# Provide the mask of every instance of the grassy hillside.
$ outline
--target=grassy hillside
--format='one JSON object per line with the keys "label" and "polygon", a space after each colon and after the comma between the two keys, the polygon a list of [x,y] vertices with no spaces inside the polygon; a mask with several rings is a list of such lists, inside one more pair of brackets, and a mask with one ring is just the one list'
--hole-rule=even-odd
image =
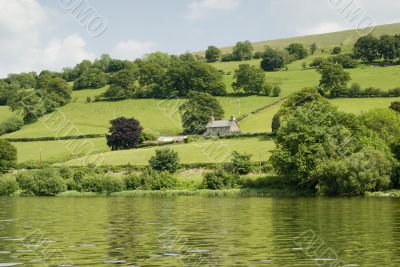
{"label": "grassy hillside", "polygon": [[[115,102],[103,102],[87,103],[81,99],[86,99],[85,94],[93,94],[96,90],[84,90],[73,94],[74,99],[78,93],[77,100],[61,108],[59,112],[50,114],[43,117],[37,122],[23,127],[21,130],[4,136],[6,138],[16,138],[29,137],[31,138],[42,137],[65,136],[87,134],[103,134],[107,132],[109,127],[109,121],[119,116],[132,117],[139,119],[146,130],[153,131],[163,135],[169,135],[178,134],[182,132],[179,110],[177,109],[185,100],[134,99]],[[226,119],[232,115],[239,116],[276,101],[277,99],[272,97],[252,96],[246,97],[222,97],[218,98],[225,111]],[[64,122],[69,127],[60,127]],[[61,131],[50,129],[57,129],[62,128]],[[69,129],[78,129],[73,131]],[[46,125],[50,125],[49,129]]]}
{"label": "grassy hillside", "polygon": [[[255,42],[253,44],[255,51],[262,51],[266,45],[274,48],[283,49],[292,43],[302,43],[308,46],[315,43],[320,47],[329,48],[340,45],[347,46],[354,44],[356,40],[360,37],[359,33],[355,30],[349,30],[345,31],[331,33],[303,36],[265,41]],[[392,35],[400,33],[400,24],[396,23],[397,24],[391,24],[378,26],[373,29],[371,33],[376,36],[379,36],[384,34],[388,34]],[[229,53],[232,51],[232,47],[226,47],[221,49],[225,53]],[[369,32],[364,30],[361,32]]]}
{"label": "grassy hillside", "polygon": [[[178,152],[182,163],[186,164],[199,163],[220,163],[226,161],[234,150],[243,153],[253,154],[252,161],[264,161],[268,159],[271,150],[273,150],[275,146],[274,142],[260,137],[253,137],[251,138],[213,140],[205,140],[188,144],[169,145],[169,147]],[[157,147],[150,147],[152,148],[147,148],[119,151],[115,151],[103,153],[104,159],[103,165],[124,165],[128,164],[137,165],[147,165],[147,162],[154,153]],[[85,158],[79,158],[64,163],[68,166],[78,166],[82,165],[82,162],[86,162]]]}
{"label": "grassy hillside", "polygon": [[10,109],[6,106],[0,106],[0,123],[4,122],[5,121],[9,118],[15,115],[9,110]]}
{"label": "grassy hillside", "polygon": [[[107,87],[99,89],[74,91],[72,97],[72,101],[57,112],[44,116],[37,122],[25,126],[16,132],[1,137],[6,138],[30,138],[64,136],[88,134],[105,134],[108,129],[110,120],[118,116],[133,117],[139,119],[145,129],[162,135],[174,135],[182,132],[182,128],[178,108],[185,100],[181,99],[164,100],[156,99],[136,99],[113,102],[95,102],[87,103],[87,97],[92,99],[105,91]],[[68,165],[80,165],[79,159],[69,160],[83,155],[89,151],[95,149],[100,152],[105,152],[105,164],[121,165],[129,163],[141,165],[145,164],[156,148],[149,148],[134,150],[110,152],[104,137],[82,140],[74,140],[74,146],[80,148],[71,150],[70,141],[50,141],[42,142],[12,143],[18,148],[19,162],[40,161],[62,162],[68,160]],[[319,51],[316,55],[289,64],[287,70],[266,73],[267,80],[279,84],[282,89],[281,97],[247,96],[235,96],[217,97],[224,109],[226,119],[232,115],[238,116],[246,114],[273,103],[305,87],[318,85],[320,76],[314,69],[303,69],[303,62],[310,64],[315,57],[329,57],[328,48],[323,52]],[[272,141],[267,141],[257,138],[238,139],[175,145],[172,147],[179,152],[184,163],[196,163],[219,162],[203,151],[207,147],[228,147],[230,151],[236,150],[254,155],[253,160],[259,160],[260,156],[264,157],[274,146]],[[356,69],[346,70],[351,74],[352,82],[357,82],[363,87],[376,87],[387,89],[400,86],[400,66],[379,67],[366,65],[362,65]],[[266,45],[281,49],[293,42],[299,42],[308,45],[315,42],[321,49],[343,44],[347,50],[359,37],[356,31],[345,31],[342,32],[299,37],[255,43],[256,50],[260,51]],[[388,107],[390,103],[400,98],[365,98],[361,99],[335,99],[330,101],[341,110],[357,114],[361,112],[380,107]],[[247,117],[239,123],[243,132],[270,132],[273,115],[280,109],[280,103]],[[229,93],[233,92],[231,85],[233,80],[234,72],[240,64],[245,63],[258,66],[261,60],[252,60],[245,62],[220,62],[211,64],[224,72],[224,80]],[[374,31],[375,35],[400,33],[400,24],[378,26]],[[15,115],[6,107],[0,105],[0,123],[10,117]],[[225,53],[231,48],[224,48]]]}

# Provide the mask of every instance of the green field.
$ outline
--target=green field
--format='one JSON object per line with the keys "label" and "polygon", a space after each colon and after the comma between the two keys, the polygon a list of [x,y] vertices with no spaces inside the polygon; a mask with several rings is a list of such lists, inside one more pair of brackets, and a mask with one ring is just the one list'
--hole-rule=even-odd
{"label": "green field", "polygon": [[31,161],[32,162],[48,161],[49,162],[62,162],[71,159],[71,158],[93,153],[109,151],[109,149],[106,144],[106,139],[104,138],[83,139],[71,140],[44,141],[26,142],[14,142],[12,143],[17,149],[19,163]]}
{"label": "green field", "polygon": [[344,99],[336,99],[330,100],[331,103],[339,108],[340,111],[356,114],[361,114],[359,113],[364,112],[377,108],[388,108],[393,101],[400,101],[400,97],[398,98],[366,98]]}
{"label": "green field", "polygon": [[[230,156],[233,151],[238,151],[242,153],[248,153],[253,155],[252,160],[255,161],[264,161],[268,159],[270,152],[275,147],[275,143],[271,140],[267,140],[260,137],[254,137],[250,138],[229,139],[211,140],[205,140],[188,144],[169,145],[169,147],[178,152],[181,159],[181,163],[187,164],[198,163],[221,163],[226,161]],[[157,147],[153,147],[149,148],[135,149],[129,150],[108,152],[101,154],[102,162],[103,165],[124,165],[128,164],[137,165],[146,165],[151,156],[154,154]],[[83,165],[91,160],[86,157],[71,160],[66,162],[65,165],[70,166],[78,166]]]}

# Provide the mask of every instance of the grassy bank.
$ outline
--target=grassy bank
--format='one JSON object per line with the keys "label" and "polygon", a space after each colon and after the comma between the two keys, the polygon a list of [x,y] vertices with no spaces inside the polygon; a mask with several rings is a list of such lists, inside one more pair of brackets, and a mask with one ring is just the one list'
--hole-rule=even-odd
{"label": "grassy bank", "polygon": [[172,190],[150,191],[141,191],[137,190],[133,191],[126,191],[109,194],[103,193],[100,194],[96,193],[79,192],[75,191],[69,191],[61,193],[56,197],[108,197],[106,196],[115,197],[164,197],[187,196],[194,196],[217,197],[245,197],[256,196],[261,197],[284,196],[304,196],[304,193],[289,190],[273,189],[248,189],[243,189],[214,190]]}
{"label": "grassy bank", "polygon": [[365,195],[367,197],[383,197],[396,198],[400,198],[400,190],[390,190],[392,191],[378,192],[366,192]]}

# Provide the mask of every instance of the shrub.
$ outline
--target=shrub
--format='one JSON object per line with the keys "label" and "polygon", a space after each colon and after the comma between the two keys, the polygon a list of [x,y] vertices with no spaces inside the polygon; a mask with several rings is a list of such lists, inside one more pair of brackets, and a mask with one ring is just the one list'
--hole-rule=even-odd
{"label": "shrub", "polygon": [[82,191],[81,190],[81,185],[76,182],[75,181],[75,180],[71,178],[71,179],[66,180],[67,191],[68,190]]}
{"label": "shrub", "polygon": [[358,61],[353,59],[351,55],[347,55],[347,54],[345,55],[339,55],[333,56],[328,59],[328,61],[339,64],[344,68],[356,68],[358,65]]}
{"label": "shrub", "polygon": [[20,129],[24,124],[22,120],[16,117],[12,117],[0,124],[0,135],[1,135],[14,132]]}
{"label": "shrub", "polygon": [[318,58],[315,58],[309,66],[313,68],[319,68],[323,63],[327,62],[327,59],[320,57],[316,57]]}
{"label": "shrub", "polygon": [[154,133],[147,132],[143,131],[141,135],[141,139],[144,141],[156,141],[158,139],[159,135]]}
{"label": "shrub", "polygon": [[276,87],[275,85],[272,92],[272,96],[274,97],[278,97],[279,96],[281,92],[281,88],[280,87],[276,85]]}
{"label": "shrub", "polygon": [[18,189],[18,184],[15,177],[13,176],[4,176],[0,177],[0,196],[7,196],[11,195],[17,191]]}
{"label": "shrub", "polygon": [[390,178],[394,170],[394,165],[382,152],[367,148],[350,156],[350,158],[340,160],[334,159],[323,162],[316,167],[311,174],[311,177],[318,182],[317,188],[319,193],[326,194],[363,194],[368,191],[386,190],[391,182]]}
{"label": "shrub", "polygon": [[157,172],[150,169],[145,171],[140,175],[136,176],[132,175],[125,178],[126,188],[133,190],[157,190],[174,189],[177,187],[178,183],[177,179],[169,172]]}
{"label": "shrub", "polygon": [[175,173],[178,170],[179,166],[179,161],[180,161],[178,153],[168,148],[162,148],[164,149],[160,149],[156,150],[155,155],[150,158],[149,163],[152,168],[153,169],[157,171],[167,171],[171,173]]}
{"label": "shrub", "polygon": [[23,196],[24,195],[35,195],[35,193],[33,193],[37,191],[37,186],[35,182],[34,176],[33,176],[32,172],[22,172],[24,173],[19,173],[16,178],[20,188],[21,188]]}
{"label": "shrub", "polygon": [[232,160],[227,164],[226,169],[228,172],[241,175],[245,175],[251,172],[252,168],[251,162],[251,158],[252,156],[248,154],[240,154],[239,152],[235,151],[232,154]]}
{"label": "shrub", "polygon": [[15,147],[9,142],[5,140],[0,140],[0,174],[5,173],[16,166],[17,162],[17,151]]}
{"label": "shrub", "polygon": [[62,177],[54,170],[50,169],[46,169],[42,170],[38,170],[34,172],[34,178],[37,190],[34,193],[35,195],[40,196],[53,196],[58,194],[59,193],[66,191],[66,184]]}
{"label": "shrub", "polygon": [[142,187],[143,183],[142,177],[139,175],[129,175],[125,177],[124,178],[125,186],[127,190],[134,190],[139,189]]}
{"label": "shrub", "polygon": [[59,193],[66,191],[67,187],[66,188],[66,183],[62,177],[60,176],[58,172],[52,169],[45,169],[41,170],[36,170],[27,172],[17,175],[17,180],[24,194],[28,195],[45,196],[53,196]]}
{"label": "shrub", "polygon": [[236,175],[231,175],[226,172],[222,170],[217,170],[217,171],[209,173],[205,173],[203,176],[203,187],[208,188],[206,189],[217,190],[228,189],[236,187],[239,183],[240,178]]}
{"label": "shrub", "polygon": [[60,176],[64,179],[69,179],[73,178],[74,173],[72,169],[66,166],[62,166],[61,168],[60,166],[59,172]]}
{"label": "shrub", "polygon": [[115,192],[120,192],[125,190],[126,188],[124,180],[120,177],[112,176],[108,176],[104,177],[102,182],[103,186],[103,191],[104,191],[108,194]]}
{"label": "shrub", "polygon": [[87,192],[95,192],[99,193],[103,192],[103,179],[101,175],[97,174],[92,174],[92,173],[83,177],[80,183],[80,187],[81,187],[80,191]]}
{"label": "shrub", "polygon": [[308,51],[304,48],[303,44],[297,43],[292,43],[286,48],[285,49],[290,55],[295,56],[293,57],[297,60],[300,60],[306,58],[308,55]]}
{"label": "shrub", "polygon": [[340,54],[342,52],[342,48],[338,46],[334,47],[332,50],[332,54]]}
{"label": "shrub", "polygon": [[392,102],[390,108],[391,109],[399,113],[400,113],[400,101],[394,101],[396,102]]}

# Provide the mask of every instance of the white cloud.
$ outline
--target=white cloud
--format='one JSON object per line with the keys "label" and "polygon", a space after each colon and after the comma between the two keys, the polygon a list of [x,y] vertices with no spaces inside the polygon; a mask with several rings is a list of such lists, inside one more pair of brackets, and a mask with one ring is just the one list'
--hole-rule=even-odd
{"label": "white cloud", "polygon": [[337,24],[338,23],[328,23],[324,22],[316,26],[306,29],[302,29],[298,30],[298,33],[301,35],[307,35],[318,34],[334,32],[345,30],[346,28],[345,26]]}
{"label": "white cloud", "polygon": [[230,10],[235,8],[239,6],[240,2],[240,0],[197,0],[189,4],[188,8],[188,12],[186,16],[187,19],[193,20],[200,19],[206,17],[209,13],[211,11],[226,10]]}
{"label": "white cloud", "polygon": [[121,59],[133,59],[141,57],[147,53],[154,51],[155,49],[156,44],[152,42],[142,42],[134,40],[128,40],[126,41],[122,41],[118,43],[117,44],[114,48],[111,53],[111,56]]}
{"label": "white cloud", "polygon": [[40,6],[37,0],[16,0],[12,1],[4,0],[0,0],[0,77],[3,77],[10,73],[14,73],[32,71],[40,71],[46,69],[58,71],[67,66],[72,66],[86,58],[93,59],[94,55],[86,50],[86,45],[83,39],[76,34],[74,34],[61,38],[55,38],[46,43],[42,41],[44,35],[47,33],[49,21],[51,21],[49,11]]}
{"label": "white cloud", "polygon": [[12,1],[6,0],[0,0],[0,28],[14,34],[19,33],[23,33],[28,31],[35,30],[35,28],[40,27],[46,20],[46,14],[44,9],[34,0],[16,0]]}

